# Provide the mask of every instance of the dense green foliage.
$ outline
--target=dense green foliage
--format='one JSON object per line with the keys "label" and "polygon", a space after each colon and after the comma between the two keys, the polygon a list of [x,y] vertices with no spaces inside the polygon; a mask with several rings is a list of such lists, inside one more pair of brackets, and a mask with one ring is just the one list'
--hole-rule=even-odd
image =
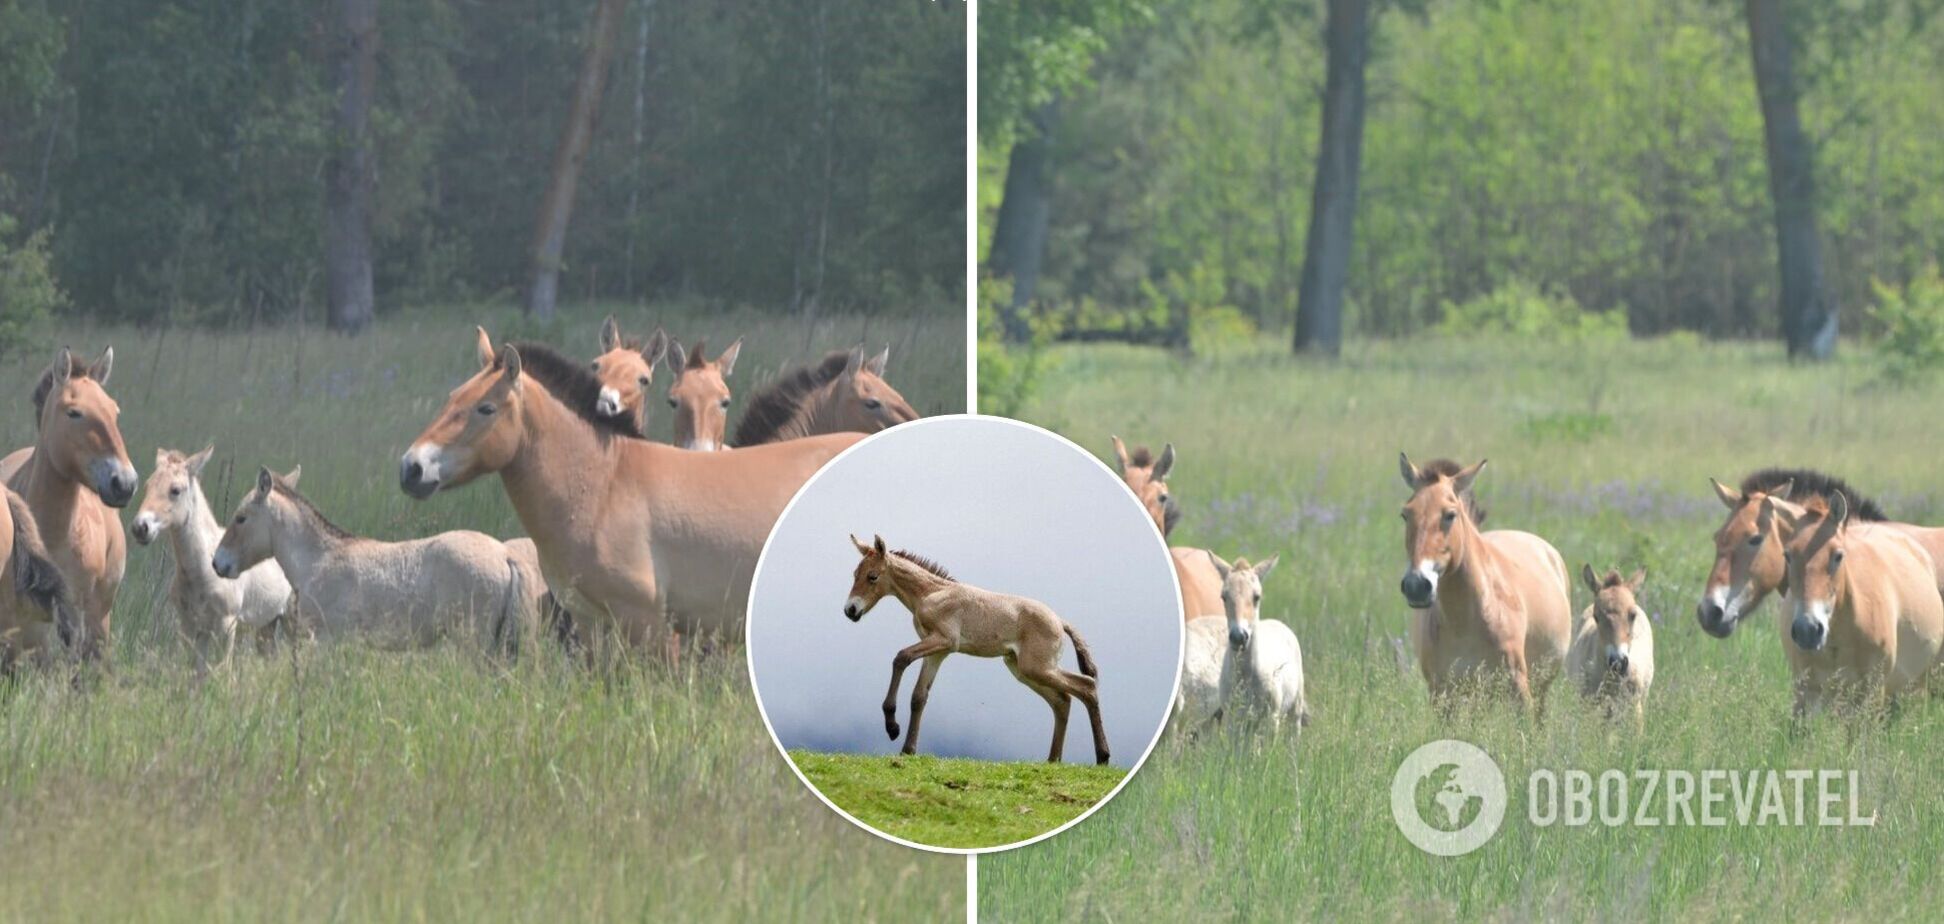
{"label": "dense green foliage", "polygon": [[[1287,622],[1301,638],[1312,725],[1275,743],[1219,734],[1185,744],[1168,736],[1124,790],[1083,824],[1041,844],[981,859],[981,919],[1011,922],[1167,920],[1926,920],[1944,892],[1929,864],[1944,836],[1944,698],[1915,693],[1888,719],[1790,721],[1791,691],[1774,597],[1726,641],[1705,636],[1694,618],[1724,512],[1705,479],[1735,480],[1763,465],[1807,465],[1840,475],[1902,521],[1944,524],[1944,496],[1930,452],[1944,380],[1878,389],[1873,359],[1856,349],[1815,367],[1789,366],[1780,344],[1711,344],[1694,336],[1544,345],[1508,340],[1349,341],[1339,364],[1293,360],[1279,337],[1213,360],[1120,345],[1056,346],[1053,372],[1022,414],[1106,455],[1109,435],[1177,449],[1169,490],[1184,514],[1171,542],[1234,556],[1283,555],[1264,585],[1263,614]],[[1421,462],[1436,456],[1491,460],[1475,487],[1493,528],[1529,530],[1553,542],[1575,573],[1582,563],[1649,572],[1640,603],[1654,624],[1657,671],[1641,734],[1607,723],[1564,682],[1553,687],[1543,723],[1522,719],[1495,704],[1442,720],[1430,704],[1407,640],[1411,615],[1397,590],[1404,559],[1398,450]],[[1528,770],[1822,769],[1859,772],[1861,812],[1877,812],[1875,827],[1536,827],[1525,821]],[[1416,851],[1392,823],[1389,785],[1402,758],[1423,743],[1448,737],[1476,742],[1503,765],[1511,801],[1503,829],[1476,853],[1448,860]],[[1574,581],[1575,612],[1591,595]]]}
{"label": "dense green foliage", "polygon": [[869,826],[915,843],[942,847],[973,848],[1002,846],[1028,840],[1062,825],[1099,803],[1127,774],[1122,768],[1073,763],[1002,762],[915,756],[881,756],[792,751],[789,758],[823,796]]}
{"label": "dense green foliage", "polygon": [[[703,5],[631,0],[617,42],[617,55],[567,243],[563,296],[573,300],[681,295],[779,309],[815,303],[829,310],[887,312],[962,302],[965,85],[964,5],[916,0]],[[335,4],[289,0],[5,0],[0,3],[0,211],[19,219],[18,236],[50,229],[55,272],[79,309],[112,318],[243,319],[286,316],[322,300],[324,180],[336,94],[329,59],[338,39]],[[373,122],[379,176],[373,234],[378,307],[510,294],[522,285],[533,221],[582,54],[594,0],[389,0],[379,5],[378,97]]]}
{"label": "dense green foliage", "polygon": [[1944,366],[1944,279],[1935,263],[1916,275],[1902,290],[1879,282],[1874,284],[1877,302],[1873,315],[1883,328],[1883,335],[1876,345],[1885,374],[1892,381],[1905,382],[1932,374]]}
{"label": "dense green foliage", "polygon": [[[1438,323],[1447,305],[1462,305],[1520,281],[1594,311],[1622,310],[1633,333],[1688,329],[1720,336],[1771,335],[1777,330],[1775,250],[1760,115],[1741,4],[1707,0],[1609,4],[1584,0],[1435,0],[1408,11],[1387,3],[1376,17],[1369,70],[1369,108],[1346,329],[1369,335],[1403,335]],[[1232,306],[1263,327],[1285,326],[1292,315],[1308,218],[1324,64],[1317,4],[1269,5],[1250,0],[1168,3],[1102,50],[1087,89],[1068,94],[1057,142],[1051,236],[1039,295],[1054,311],[1150,313],[1153,291],[1187,314]],[[1900,285],[1944,248],[1944,21],[1929,15],[1934,0],[1860,0],[1836,4],[1789,3],[1798,36],[1803,116],[1816,150],[1818,210],[1831,276],[1850,331],[1861,330],[1872,277]],[[981,156],[981,215],[989,230],[1007,150],[989,137]]]}

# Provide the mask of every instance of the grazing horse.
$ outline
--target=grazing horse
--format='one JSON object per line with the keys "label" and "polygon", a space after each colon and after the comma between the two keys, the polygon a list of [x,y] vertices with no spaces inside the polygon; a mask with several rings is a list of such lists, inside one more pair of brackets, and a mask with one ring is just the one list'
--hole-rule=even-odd
{"label": "grazing horse", "polygon": [[1455,685],[1470,677],[1502,672],[1509,675],[1513,697],[1524,708],[1543,702],[1546,690],[1564,662],[1572,631],[1567,571],[1558,550],[1537,535],[1513,530],[1478,531],[1483,517],[1471,494],[1484,460],[1466,468],[1443,458],[1419,468],[1400,452],[1400,474],[1413,493],[1403,509],[1407,569],[1401,583],[1402,596],[1418,614],[1413,621],[1413,637],[1421,669],[1434,700],[1446,704]]}
{"label": "grazing horse", "polygon": [[10,490],[0,486],[5,502],[0,504],[0,673],[10,674],[21,656],[28,653],[51,663],[55,650],[51,643],[56,637],[63,645],[71,645],[83,629],[67,595],[66,585],[56,562],[48,555],[26,501]]}
{"label": "grazing horse", "polygon": [[1794,679],[1794,713],[1799,717],[1834,703],[1847,706],[1874,705],[1923,684],[1944,648],[1944,598],[1940,598],[1931,555],[1908,533],[1868,523],[1851,526],[1849,497],[1839,492],[1799,506],[1771,495],[1762,501],[1761,519],[1785,523],[1785,560],[1792,605],[1785,647]]}
{"label": "grazing horse", "polygon": [[1594,596],[1594,602],[1581,614],[1568,658],[1568,671],[1585,697],[1600,702],[1611,719],[1624,710],[1632,713],[1637,730],[1644,725],[1644,703],[1654,676],[1654,647],[1651,621],[1637,604],[1637,595],[1644,584],[1646,573],[1640,569],[1624,581],[1617,570],[1610,571],[1602,580],[1588,563],[1583,565],[1582,580]]}
{"label": "grazing horse", "polygon": [[93,364],[85,364],[64,347],[39,381],[32,397],[39,425],[36,444],[26,456],[13,454],[20,466],[8,476],[8,486],[25,499],[49,555],[59,568],[70,596],[86,624],[80,650],[85,659],[100,659],[108,650],[112,608],[125,572],[125,542],[116,509],[131,502],[139,482],[117,425],[119,407],[104,389],[113,368],[113,348],[107,349]]}
{"label": "grazing horse", "polygon": [[212,650],[220,643],[222,651],[215,664],[228,663],[238,630],[250,630],[263,648],[274,634],[277,622],[288,615],[293,599],[291,587],[276,561],[265,561],[246,570],[234,581],[219,577],[210,567],[212,554],[224,535],[203,492],[200,476],[213,453],[213,445],[192,455],[158,447],[155,466],[145,485],[143,500],[129,529],[137,544],[148,545],[166,531],[175,565],[169,592],[183,634],[195,653],[198,673],[206,673],[212,666]]}
{"label": "grazing horse", "polygon": [[[911,614],[920,641],[896,653],[883,710],[886,733],[897,741],[896,698],[905,669],[914,661],[925,661],[912,692],[910,722],[901,753],[914,754],[929,690],[946,655],[956,652],[978,657],[1002,658],[1014,677],[1048,702],[1054,713],[1054,727],[1048,762],[1061,762],[1072,697],[1080,699],[1089,714],[1098,765],[1108,763],[1110,756],[1098,702],[1097,669],[1086,643],[1075,628],[1038,600],[984,590],[958,581],[937,564],[907,551],[889,552],[881,536],[868,545],[851,536],[851,541],[861,556],[844,609],[845,616],[856,623],[886,595],[894,596]],[[1072,640],[1081,673],[1064,671],[1059,661],[1065,638]]]}
{"label": "grazing horse", "polygon": [[[1157,459],[1145,446],[1137,447],[1130,453],[1119,436],[1112,436],[1116,470],[1130,490],[1141,503],[1165,540],[1181,518],[1180,510],[1165,481],[1175,461],[1174,447],[1169,442]],[[1169,551],[1179,584],[1184,621],[1191,622],[1200,617],[1222,614],[1221,590],[1222,581],[1211,564],[1211,553],[1204,549],[1170,546]]]}
{"label": "grazing horse", "polygon": [[730,448],[725,439],[727,411],[733,397],[725,379],[732,373],[743,342],[740,337],[712,361],[704,357],[704,341],[697,341],[685,355],[680,342],[672,341],[666,356],[675,376],[668,393],[667,403],[674,411],[674,445],[685,450],[712,451]]}
{"label": "grazing horse", "polygon": [[495,472],[538,554],[548,585],[583,635],[617,627],[628,644],[641,646],[673,623],[684,635],[704,631],[740,638],[753,569],[765,540],[790,498],[821,466],[862,437],[857,434],[835,434],[721,453],[693,453],[645,440],[630,419],[597,416],[591,406],[600,382],[583,366],[540,344],[503,345],[497,352],[482,329],[476,333],[481,370],[458,387],[400,460],[400,489],[421,499]]}
{"label": "grazing horse", "polygon": [[889,347],[867,361],[861,348],[829,352],[821,362],[786,372],[752,399],[736,429],[734,445],[743,447],[829,433],[849,432],[872,433],[916,419],[920,416],[883,377],[889,354]]}
{"label": "grazing horse", "polygon": [[1734,490],[1711,478],[1709,483],[1730,514],[1715,535],[1716,556],[1696,612],[1701,628],[1714,638],[1725,638],[1774,591],[1789,595],[1783,547],[1787,540],[1784,521],[1759,516],[1765,499],[1770,497],[1800,505],[1820,500],[1825,507],[1835,495],[1843,495],[1852,520],[1884,526],[1907,535],[1923,546],[1933,562],[1938,588],[1944,591],[1944,530],[1890,521],[1876,503],[1864,497],[1840,479],[1814,470],[1770,468],[1751,473]]}
{"label": "grazing horse", "polygon": [[1262,580],[1276,565],[1279,555],[1253,565],[1239,558],[1232,566],[1209,553],[1209,559],[1223,580],[1224,617],[1202,616],[1189,623],[1180,688],[1177,694],[1172,724],[1177,732],[1193,730],[1218,715],[1267,715],[1273,732],[1280,732],[1285,715],[1293,715],[1299,726],[1308,725],[1309,717],[1305,694],[1301,649],[1294,632],[1282,621],[1260,618]]}
{"label": "grazing horse", "polygon": [[604,416],[630,415],[636,419],[638,427],[645,432],[648,424],[646,395],[652,383],[655,370],[668,350],[668,337],[659,326],[645,341],[623,336],[614,317],[610,314],[604,321],[601,331],[601,354],[591,362],[590,368],[600,378],[602,386],[596,397],[595,411]]}
{"label": "grazing horse", "polygon": [[301,467],[282,477],[261,468],[255,488],[241,500],[209,563],[218,576],[231,579],[273,557],[296,591],[295,620],[301,632],[323,638],[361,636],[383,648],[425,647],[453,634],[467,635],[494,651],[516,651],[519,640],[536,625],[529,586],[540,582],[501,541],[481,533],[461,530],[397,543],[354,536],[331,522],[296,489]]}

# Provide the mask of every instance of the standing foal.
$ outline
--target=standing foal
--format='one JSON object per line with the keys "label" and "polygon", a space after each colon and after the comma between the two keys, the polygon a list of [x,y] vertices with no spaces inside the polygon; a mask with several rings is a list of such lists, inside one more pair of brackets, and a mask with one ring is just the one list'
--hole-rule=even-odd
{"label": "standing foal", "polygon": [[[868,546],[852,535],[851,540],[861,556],[843,613],[856,623],[884,596],[893,595],[911,612],[920,640],[894,657],[890,687],[883,705],[886,732],[893,741],[899,736],[895,700],[905,669],[915,660],[925,662],[912,694],[910,724],[901,753],[914,754],[927,695],[943,659],[952,652],[1003,659],[1013,675],[1045,700],[1053,710],[1055,722],[1048,762],[1061,762],[1071,700],[1078,697],[1088,710],[1098,764],[1106,764],[1110,756],[1098,702],[1097,670],[1087,646],[1076,630],[1039,601],[988,591],[958,582],[935,564],[904,550],[889,552],[881,536]],[[1063,635],[1072,640],[1082,673],[1076,675],[1059,667]]]}

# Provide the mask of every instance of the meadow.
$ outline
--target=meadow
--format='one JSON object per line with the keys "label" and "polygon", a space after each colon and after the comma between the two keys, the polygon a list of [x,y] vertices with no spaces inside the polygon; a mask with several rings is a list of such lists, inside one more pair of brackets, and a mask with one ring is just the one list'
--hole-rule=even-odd
{"label": "meadow", "polygon": [[[1004,922],[1158,919],[1762,919],[1793,915],[1838,920],[1930,919],[1944,894],[1935,865],[1944,845],[1944,702],[1918,695],[1888,720],[1853,724],[1826,717],[1795,726],[1773,599],[1727,641],[1706,637],[1693,617],[1724,511],[1707,486],[1771,464],[1815,467],[1843,476],[1901,520],[1944,524],[1934,432],[1944,386],[1886,387],[1867,352],[1855,346],[1826,366],[1790,366],[1775,344],[1707,344],[1688,339],[1604,343],[1493,343],[1447,339],[1351,344],[1338,364],[1292,361],[1283,342],[1266,338],[1193,359],[1113,344],[1054,348],[1046,377],[1019,417],[1056,429],[1110,459],[1109,434],[1156,446],[1172,440],[1179,457],[1168,482],[1185,515],[1170,542],[1255,558],[1281,552],[1283,564],[1266,579],[1263,615],[1288,622],[1302,640],[1313,725],[1273,742],[1229,731],[1188,742],[1166,737],[1132,782],[1088,821],[1052,840],[981,860],[981,920]],[[1641,604],[1655,622],[1658,671],[1642,734],[1607,724],[1563,682],[1553,687],[1543,724],[1491,705],[1438,717],[1409,651],[1404,601],[1399,450],[1414,458],[1491,459],[1475,488],[1493,527],[1531,530],[1553,541],[1576,575],[1581,563],[1649,570]],[[1538,769],[1827,769],[1858,772],[1863,813],[1877,812],[1875,827],[1536,827],[1526,820],[1528,772]],[[1477,743],[1502,765],[1511,799],[1503,829],[1480,850],[1455,859],[1436,858],[1409,845],[1390,818],[1390,779],[1404,757],[1424,743],[1446,737]],[[1592,596],[1575,581],[1575,612]]]}
{"label": "meadow", "polygon": [[[266,660],[239,646],[234,672],[196,681],[166,602],[170,552],[160,543],[131,549],[114,619],[114,670],[79,690],[57,676],[25,674],[0,692],[0,919],[19,920],[545,920],[619,917],[680,920],[931,919],[963,912],[963,862],[909,851],[861,831],[819,803],[789,771],[765,733],[736,644],[674,666],[644,662],[593,674],[540,645],[514,665],[492,664],[453,645],[401,655],[347,645],[284,651]],[[955,311],[903,318],[826,316],[815,321],[750,313],[586,305],[539,329],[506,308],[424,308],[396,314],[355,340],[297,326],[227,331],[62,325],[40,350],[0,361],[0,435],[9,447],[32,443],[30,388],[62,342],[91,358],[107,343],[118,350],[111,384],[132,461],[146,477],[158,445],[192,451],[213,440],[218,450],[203,478],[219,518],[228,515],[262,463],[281,471],[301,462],[304,492],[334,521],[357,534],[396,539],[463,527],[511,538],[521,530],[495,478],[418,503],[397,489],[397,458],[457,384],[476,370],[471,325],[483,323],[496,338],[538,337],[591,357],[601,317],[612,307],[631,334],[661,323],[683,340],[749,338],[730,384],[741,400],[780,368],[860,341],[891,346],[890,379],[922,414],[964,410],[963,320]],[[651,434],[666,440],[668,416],[657,392]]]}
{"label": "meadow", "polygon": [[1070,821],[1104,798],[1127,775],[1125,769],[1072,763],[991,761],[925,756],[852,755],[796,750],[789,757],[820,792],[851,815],[876,829],[915,843],[938,847],[973,848],[1000,846],[1030,839]]}

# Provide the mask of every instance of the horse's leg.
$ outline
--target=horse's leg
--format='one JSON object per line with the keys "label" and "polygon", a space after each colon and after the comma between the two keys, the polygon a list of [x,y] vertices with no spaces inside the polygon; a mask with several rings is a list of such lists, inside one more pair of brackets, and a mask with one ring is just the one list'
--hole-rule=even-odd
{"label": "horse's leg", "polygon": [[908,755],[916,753],[918,739],[923,712],[927,704],[930,689],[946,653],[928,655],[915,684],[910,703],[910,723],[905,735],[902,753]]}
{"label": "horse's leg", "polygon": [[885,719],[885,728],[890,739],[896,741],[901,733],[896,718],[896,698],[905,669],[914,661],[948,651],[951,644],[942,638],[926,638],[898,652],[893,661],[890,684],[882,709]]}
{"label": "horse's leg", "polygon": [[[1097,684],[1094,678],[1066,671],[1054,666],[1033,673],[1029,676],[1034,682],[1048,687],[1062,694],[1063,699],[1067,696],[1079,699],[1088,712],[1095,748],[1096,763],[1107,764],[1110,755],[1099,705]],[[1062,709],[1059,724],[1063,739],[1065,715]]]}
{"label": "horse's leg", "polygon": [[1511,674],[1510,689],[1515,703],[1522,711],[1531,712],[1533,703],[1527,662],[1522,647],[1505,652],[1506,662]]}

